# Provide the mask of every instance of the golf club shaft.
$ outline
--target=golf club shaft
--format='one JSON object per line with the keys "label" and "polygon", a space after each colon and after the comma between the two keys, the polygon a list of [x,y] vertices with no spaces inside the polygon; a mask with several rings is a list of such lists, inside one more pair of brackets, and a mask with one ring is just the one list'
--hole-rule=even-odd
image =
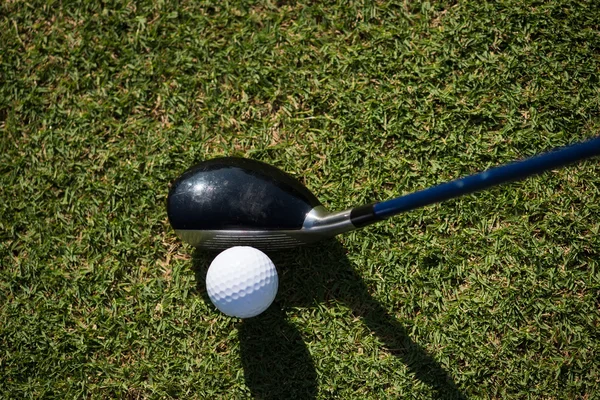
{"label": "golf club shaft", "polygon": [[494,168],[419,191],[393,199],[356,208],[352,210],[351,217],[352,222],[357,228],[387,218],[396,214],[482,190],[505,183],[518,180],[595,156],[600,156],[600,137],[588,141],[576,144],[516,162]]}

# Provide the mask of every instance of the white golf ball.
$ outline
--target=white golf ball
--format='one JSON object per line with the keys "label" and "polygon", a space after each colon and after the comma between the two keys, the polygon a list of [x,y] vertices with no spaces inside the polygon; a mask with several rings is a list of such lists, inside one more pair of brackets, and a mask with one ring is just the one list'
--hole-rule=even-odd
{"label": "white golf ball", "polygon": [[206,278],[206,286],[209,298],[220,311],[230,316],[242,318],[250,318],[263,312],[271,305],[276,295],[278,287],[278,277],[276,269],[270,258],[261,251],[252,247],[240,246],[230,248],[220,253],[213,261],[208,270]]}

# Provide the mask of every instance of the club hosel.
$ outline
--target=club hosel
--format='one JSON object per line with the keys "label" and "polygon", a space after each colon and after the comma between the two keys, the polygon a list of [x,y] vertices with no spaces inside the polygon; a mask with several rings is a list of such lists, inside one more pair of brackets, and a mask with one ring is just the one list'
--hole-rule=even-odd
{"label": "club hosel", "polygon": [[338,212],[329,212],[322,206],[316,207],[308,213],[304,222],[302,229],[305,230],[316,233],[320,233],[327,236],[334,236],[341,233],[351,231],[357,228],[351,221],[351,210],[347,210]]}

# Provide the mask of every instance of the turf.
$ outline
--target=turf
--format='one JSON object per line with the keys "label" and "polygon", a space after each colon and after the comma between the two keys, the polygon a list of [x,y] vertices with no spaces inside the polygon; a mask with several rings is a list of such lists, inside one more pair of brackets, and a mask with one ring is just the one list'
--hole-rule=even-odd
{"label": "turf", "polygon": [[11,1],[0,3],[0,398],[358,398],[595,398],[600,391],[600,266],[600,166],[596,160],[405,214],[315,247],[272,255],[281,276],[277,302],[263,316],[243,321],[222,316],[207,300],[202,280],[212,256],[180,243],[167,222],[165,203],[170,182],[195,162],[221,155],[238,155],[266,161],[301,179],[332,210],[392,197],[492,166],[600,134],[600,7],[597,1],[361,1],[357,2],[59,1]]}

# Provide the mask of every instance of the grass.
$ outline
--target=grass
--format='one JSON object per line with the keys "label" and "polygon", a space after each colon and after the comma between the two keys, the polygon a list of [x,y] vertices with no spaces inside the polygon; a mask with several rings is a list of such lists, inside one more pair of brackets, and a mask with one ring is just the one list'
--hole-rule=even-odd
{"label": "grass", "polygon": [[314,247],[273,255],[282,282],[275,305],[263,316],[245,322],[220,315],[206,298],[202,278],[212,257],[181,243],[168,225],[165,204],[169,183],[196,161],[221,155],[240,155],[272,163],[302,180],[332,210],[396,196],[495,165],[597,135],[600,131],[600,9],[596,1],[327,2],[89,1],[13,1],[0,4],[0,397],[7,398],[371,398],[594,398],[600,390],[599,288],[600,170],[597,160],[416,211]]}

